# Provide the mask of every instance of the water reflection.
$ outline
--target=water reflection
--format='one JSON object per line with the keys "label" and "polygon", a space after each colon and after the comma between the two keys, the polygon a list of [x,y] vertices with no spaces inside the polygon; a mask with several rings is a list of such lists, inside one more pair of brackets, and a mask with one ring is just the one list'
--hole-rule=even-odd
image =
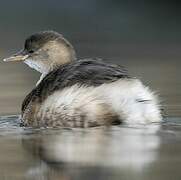
{"label": "water reflection", "polygon": [[29,179],[31,180],[64,179],[68,180],[73,179],[100,179],[104,180],[109,179],[134,179],[138,180],[157,179],[161,180],[180,179],[181,175],[180,171],[181,161],[181,129],[180,118],[168,119],[162,125],[158,124],[153,124],[146,126],[124,126],[104,127],[85,129],[41,129],[21,128],[18,124],[18,120],[16,116],[1,118],[0,130],[0,160],[0,179]]}
{"label": "water reflection", "polygon": [[[99,128],[83,130],[79,129],[79,130],[74,129],[72,130],[57,130],[55,133],[55,130],[48,132],[44,131],[37,135],[29,141],[28,139],[23,140],[23,144],[25,148],[37,153],[41,156],[41,158],[48,162],[52,162],[56,163],[61,162],[72,163],[84,165],[91,165],[118,166],[129,166],[130,163],[134,165],[137,168],[143,164],[150,162],[154,159],[154,150],[156,150],[159,145],[159,138],[153,134],[146,132],[150,129],[143,127],[145,128],[125,128],[116,127],[112,128]],[[135,151],[129,151],[133,149]]]}
{"label": "water reflection", "polygon": [[[120,177],[121,175],[120,170],[127,171],[134,173],[139,172],[155,160],[160,143],[159,138],[155,134],[159,125],[152,125],[148,127],[122,127],[100,128],[89,129],[85,130],[79,129],[68,130],[66,129],[56,130],[42,131],[35,135],[32,135],[31,139],[26,138],[22,140],[23,147],[30,153],[34,155],[34,157],[39,158],[42,162],[38,167],[34,168],[34,167],[28,171],[28,174],[32,176],[37,176],[37,172],[41,175],[50,171],[52,172],[52,167],[61,177],[62,172],[80,170],[79,176],[85,173],[95,172],[91,175],[97,176],[97,172],[103,178],[108,172],[112,174],[114,172],[118,173]],[[80,171],[82,168],[85,171]]]}

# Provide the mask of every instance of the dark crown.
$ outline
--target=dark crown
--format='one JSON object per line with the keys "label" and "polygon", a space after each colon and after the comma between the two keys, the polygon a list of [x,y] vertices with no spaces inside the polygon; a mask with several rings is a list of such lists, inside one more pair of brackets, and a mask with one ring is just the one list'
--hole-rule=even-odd
{"label": "dark crown", "polygon": [[27,38],[25,42],[25,50],[30,51],[34,51],[40,48],[46,43],[50,41],[59,40],[63,38],[64,37],[60,34],[54,31],[41,31],[43,32],[39,32],[32,35]]}

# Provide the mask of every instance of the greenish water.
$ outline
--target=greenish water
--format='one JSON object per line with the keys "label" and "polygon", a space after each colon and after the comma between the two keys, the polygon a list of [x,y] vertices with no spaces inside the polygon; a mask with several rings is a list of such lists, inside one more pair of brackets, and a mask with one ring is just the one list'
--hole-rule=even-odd
{"label": "greenish water", "polygon": [[166,118],[162,124],[152,124],[145,126],[124,126],[114,126],[109,128],[103,127],[84,129],[35,129],[19,127],[18,116],[2,116],[0,120],[0,179],[8,179],[18,180],[29,179],[34,180],[61,179],[65,180],[76,179],[99,179],[104,180],[108,179],[112,180],[116,179],[131,179],[144,180],[151,179],[168,180],[172,179],[176,180],[180,180],[181,174],[180,168],[181,164],[181,118]]}

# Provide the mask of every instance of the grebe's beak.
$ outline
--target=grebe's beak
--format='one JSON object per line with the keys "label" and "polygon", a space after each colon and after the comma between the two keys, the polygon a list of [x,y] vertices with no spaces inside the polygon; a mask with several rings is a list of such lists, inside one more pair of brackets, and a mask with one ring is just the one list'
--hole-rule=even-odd
{"label": "grebe's beak", "polygon": [[7,62],[16,61],[22,61],[26,60],[29,56],[24,50],[21,50],[21,51],[15,54],[8,58],[3,59],[3,61]]}

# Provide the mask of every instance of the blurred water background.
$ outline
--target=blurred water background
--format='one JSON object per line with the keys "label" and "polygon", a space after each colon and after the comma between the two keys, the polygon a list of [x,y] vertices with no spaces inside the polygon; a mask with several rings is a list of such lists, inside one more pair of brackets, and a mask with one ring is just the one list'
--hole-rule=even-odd
{"label": "blurred water background", "polygon": [[[181,114],[181,83],[180,79],[181,73],[180,69],[181,61],[181,20],[180,3],[176,1],[148,0],[147,1],[141,0],[135,1],[131,0],[127,1],[121,0],[79,0],[75,1],[71,0],[54,0],[34,1],[19,0],[13,1],[7,0],[0,2],[0,20],[1,24],[0,29],[0,55],[1,59],[13,53],[22,48],[26,37],[35,32],[42,30],[50,30],[52,29],[61,33],[73,44],[77,52],[77,56],[81,58],[90,57],[99,57],[111,62],[120,64],[127,67],[131,75],[141,78],[142,80],[160,95],[160,99],[166,110],[165,112],[171,116],[177,116]],[[25,96],[34,86],[39,76],[35,71],[30,69],[25,65],[21,63],[5,63],[0,61],[0,114],[15,114],[20,112],[20,106],[22,101]]]}
{"label": "blurred water background", "polygon": [[123,65],[128,69],[131,75],[139,78],[159,94],[161,103],[164,109],[164,114],[169,117],[164,125],[152,125],[148,127],[113,127],[109,129],[99,128],[88,130],[71,130],[67,129],[53,130],[36,130],[19,128],[17,116],[8,116],[20,113],[21,103],[25,96],[34,86],[39,77],[38,73],[21,63],[5,63],[0,60],[0,115],[4,115],[0,119],[0,179],[40,179],[44,180],[53,179],[121,179],[136,179],[140,180],[155,179],[176,179],[180,180],[181,176],[180,170],[181,162],[181,135],[180,131],[181,113],[181,73],[180,69],[181,61],[181,2],[174,0],[126,0],[38,0],[19,0],[13,1],[8,0],[0,2],[0,59],[7,57],[23,47],[25,38],[35,32],[43,30],[54,30],[63,34],[74,46],[79,58],[94,57],[99,57],[111,62]]}

